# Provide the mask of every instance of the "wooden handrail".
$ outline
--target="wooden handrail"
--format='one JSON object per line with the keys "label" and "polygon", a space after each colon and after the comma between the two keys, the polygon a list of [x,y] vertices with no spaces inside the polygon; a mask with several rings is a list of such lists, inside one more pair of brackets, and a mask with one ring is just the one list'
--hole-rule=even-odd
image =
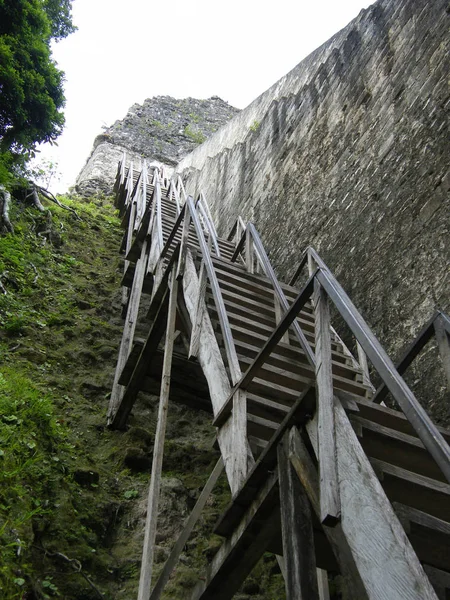
{"label": "wooden handrail", "polygon": [[[436,334],[436,327],[442,323],[447,332],[450,333],[450,319],[446,314],[439,310],[437,310],[425,325],[421,329],[413,341],[410,343],[400,359],[395,366],[399,374],[403,374],[425,346]],[[389,391],[384,381],[378,388],[373,398],[373,402],[380,403],[385,399]]]}
{"label": "wooden handrail", "polygon": [[216,255],[220,258],[221,256],[217,238],[217,234],[214,226],[208,215],[207,206],[204,197],[202,193],[200,193],[199,198],[196,205],[206,226],[206,228],[213,244]]}
{"label": "wooden handrail", "polygon": [[186,203],[195,229],[212,292],[213,297],[216,307],[222,332],[225,349],[233,385],[237,383],[242,375],[229,322],[227,313],[218,281],[214,268],[211,257],[197,214],[192,197],[188,196]]}
{"label": "wooden handrail", "polygon": [[[156,222],[157,232],[159,247],[162,250],[164,246],[162,224],[161,198],[161,188],[160,184],[159,177],[156,177],[155,186],[155,192],[156,214]],[[155,171],[156,174],[156,168]]]}
{"label": "wooden handrail", "polygon": [[[174,238],[182,223],[187,219],[193,223],[200,249],[211,288],[214,302],[216,306],[223,337],[225,349],[233,386],[240,378],[242,373],[240,367],[229,322],[227,313],[218,281],[213,265],[210,251],[208,247],[195,205],[191,196],[188,196],[167,239],[165,244],[161,243],[161,250],[158,262],[162,260],[167,254]],[[158,204],[158,193],[160,199],[160,193],[159,182],[155,181],[155,190],[154,190],[156,205],[156,219],[160,218],[158,215],[158,205],[160,210],[160,201]],[[186,248],[182,248],[182,252],[185,252]]]}
{"label": "wooden handrail", "polygon": [[316,277],[360,344],[387,387],[418,435],[424,445],[433,457],[446,478],[450,483],[450,448],[438,430],[394,366],[391,360],[342,287],[328,269],[320,268]]}
{"label": "wooden handrail", "polygon": [[213,425],[219,427],[227,420],[232,408],[232,402],[235,392],[240,389],[246,390],[261,367],[266,362],[277,345],[283,336],[311,296],[314,288],[315,272],[299,293],[293,303],[285,313],[280,322],[275,328],[265,343],[263,347],[249,366],[239,381],[235,384],[222,408],[214,419]]}
{"label": "wooden handrail", "polygon": [[[257,256],[265,274],[271,282],[282,309],[286,312],[289,308],[289,304],[285,295],[276,276],[258,233],[256,229],[252,223],[248,223],[240,241],[238,243],[231,259],[232,262],[236,260],[237,256],[241,253],[247,236],[251,237]],[[295,320],[292,325],[297,338],[311,366],[315,369],[315,359],[314,354],[301,328]]]}

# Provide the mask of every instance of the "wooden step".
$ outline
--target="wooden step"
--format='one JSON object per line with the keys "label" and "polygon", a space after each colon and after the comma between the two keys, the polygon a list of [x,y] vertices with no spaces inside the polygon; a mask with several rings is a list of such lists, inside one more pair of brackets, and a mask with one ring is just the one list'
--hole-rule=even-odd
{"label": "wooden step", "polygon": [[[314,371],[310,365],[305,363],[298,363],[298,368],[296,371],[288,370],[275,366],[269,360],[258,372],[259,377],[273,383],[281,384],[294,390],[300,393],[305,387],[314,383],[315,379],[315,375]],[[357,382],[334,374],[333,377],[334,388],[347,391],[353,394],[364,396],[366,392],[366,388]],[[240,355],[238,356],[242,371],[245,372],[252,363],[252,359],[246,356]]]}
{"label": "wooden step", "polygon": [[379,459],[408,470],[440,481],[446,481],[445,477],[431,456],[418,438],[383,426],[358,416],[351,415],[350,420],[364,450],[369,457]]}
{"label": "wooden step", "polygon": [[[238,316],[229,313],[228,316],[234,339],[249,343],[260,349],[262,348],[274,329],[259,323],[253,320]],[[338,343],[332,342],[333,361],[345,364],[349,362],[347,356],[340,351],[341,347]],[[284,351],[292,350],[292,352],[303,352],[297,339],[291,339],[289,345],[281,341],[276,348],[283,348]],[[315,346],[313,337],[309,333],[305,332],[305,336],[313,351]],[[217,329],[219,328],[218,321],[213,318],[212,320]],[[215,308],[212,312],[216,313]]]}
{"label": "wooden step", "polygon": [[[374,403],[367,399],[359,398],[355,398],[360,412],[359,416],[384,426],[413,436],[418,437],[417,433],[402,412]],[[450,431],[441,427],[437,427],[439,431],[447,442],[450,443]]]}
{"label": "wooden step", "polygon": [[[226,291],[222,291],[223,300],[228,313],[239,317],[250,318],[254,323],[258,323],[273,331],[276,325],[275,314],[274,308],[269,307],[260,303],[248,301],[244,298],[239,298],[236,294],[231,295]],[[305,335],[308,333],[314,335],[314,325],[310,320],[306,321],[302,317],[295,319]],[[215,308],[214,300],[209,290],[208,285],[208,291],[206,295],[208,307]]]}
{"label": "wooden step", "polygon": [[450,523],[437,518],[417,509],[394,502],[393,507],[419,559],[429,565],[445,571],[450,571]]}
{"label": "wooden step", "polygon": [[[306,357],[304,353],[298,349],[292,349],[290,353],[291,356],[287,356],[284,347],[277,346],[267,360],[267,363],[293,373],[297,373],[300,368],[305,375],[308,368],[308,376],[311,369]],[[254,360],[261,348],[241,340],[235,339],[235,346],[239,355],[245,356],[250,359]],[[332,361],[332,372],[336,375],[354,382],[355,370],[351,367],[340,362]]]}
{"label": "wooden step", "polygon": [[370,461],[387,495],[392,502],[398,502],[428,513],[446,522],[450,522],[450,484],[441,482],[426,476],[415,473],[381,460],[370,458]]}
{"label": "wooden step", "polygon": [[[219,263],[220,266],[215,262],[217,276],[220,283],[225,283],[229,285],[248,290],[249,293],[254,293],[259,299],[263,297],[269,299],[274,300],[275,294],[271,281],[262,275],[249,274],[248,272],[239,270],[239,272],[234,271],[230,272],[223,268],[223,263]],[[300,291],[281,282],[279,282],[289,304],[292,304]],[[303,310],[308,313],[313,317],[313,310],[310,302],[308,302]]]}
{"label": "wooden step", "polygon": [[[218,278],[220,289],[235,294],[239,297],[248,299],[250,302],[254,303],[255,301],[259,304],[270,307],[272,309],[274,308],[275,298],[274,294],[270,292],[266,294],[262,294],[254,290],[253,287],[249,287],[244,283],[238,284]],[[314,323],[314,316],[309,308],[301,310],[299,314],[306,321]]]}
{"label": "wooden step", "polygon": [[272,436],[277,430],[280,423],[251,414],[247,414],[247,421],[248,435],[261,439],[266,440],[270,440]]}
{"label": "wooden step", "polygon": [[[222,276],[222,272],[224,277],[235,274],[238,277],[242,278],[259,286],[263,286],[273,291],[273,286],[271,280],[262,274],[252,274],[248,272],[245,265],[235,262],[225,261],[214,258],[213,262],[216,268],[216,272]],[[293,299],[297,296],[299,290],[287,284],[280,282],[280,285],[286,295]]]}

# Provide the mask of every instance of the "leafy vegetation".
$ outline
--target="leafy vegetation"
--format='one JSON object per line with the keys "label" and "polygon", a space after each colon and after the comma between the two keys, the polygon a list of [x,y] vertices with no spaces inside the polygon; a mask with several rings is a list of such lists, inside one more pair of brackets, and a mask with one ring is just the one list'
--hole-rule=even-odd
{"label": "leafy vegetation", "polygon": [[[117,253],[122,232],[110,198],[95,197],[87,201],[74,198],[59,198],[80,216],[51,204],[50,216],[17,203],[12,208],[17,233],[0,236],[0,281],[6,293],[0,292],[0,596],[2,600],[72,598],[116,600],[137,596],[149,471],[133,467],[129,456],[151,457],[157,410],[157,398],[150,397],[136,404],[126,432],[110,431],[105,426],[107,406],[122,328],[120,313],[120,271]],[[155,562],[155,579],[161,570],[186,517],[217,460],[217,451],[213,447],[214,434],[209,415],[170,403],[165,451],[162,498]],[[217,484],[188,543],[163,597],[170,600],[185,599],[222,542],[210,532],[231,496],[224,474]],[[239,599],[270,600],[284,597],[282,579],[273,556],[266,556],[244,587]]]}
{"label": "leafy vegetation", "polygon": [[[93,337],[105,347],[114,335],[118,336],[120,328],[108,322],[108,307],[117,285],[117,261],[115,257],[120,237],[118,222],[109,200],[98,198],[91,202],[64,199],[82,218],[55,206],[50,213],[39,213],[19,204],[12,205],[13,216],[17,224],[15,233],[0,237],[0,385],[0,597],[7,599],[23,598],[80,597],[77,591],[94,588],[87,582],[91,566],[105,577],[108,573],[101,541],[105,507],[112,503],[99,494],[95,482],[83,481],[81,474],[92,469],[97,472],[96,460],[85,446],[86,431],[77,428],[84,414],[89,422],[94,413],[101,422],[105,408],[101,403],[93,407],[86,383],[92,371],[102,368],[94,354],[92,365],[84,364]],[[107,389],[98,386],[103,399]]]}
{"label": "leafy vegetation", "polygon": [[71,18],[71,0],[1,0],[0,5],[0,87],[0,184],[10,185],[14,167],[23,167],[32,154],[36,144],[42,142],[53,142],[61,132],[64,122],[62,110],[64,103],[63,82],[64,74],[57,67],[51,56],[50,41],[62,39],[74,30]]}
{"label": "leafy vegetation", "polygon": [[253,132],[259,131],[258,130],[260,126],[260,122],[256,120],[254,120],[250,126],[249,129]]}
{"label": "leafy vegetation", "polygon": [[196,143],[199,144],[203,143],[206,139],[206,137],[201,131],[193,129],[191,125],[187,125],[184,130],[184,135]]}

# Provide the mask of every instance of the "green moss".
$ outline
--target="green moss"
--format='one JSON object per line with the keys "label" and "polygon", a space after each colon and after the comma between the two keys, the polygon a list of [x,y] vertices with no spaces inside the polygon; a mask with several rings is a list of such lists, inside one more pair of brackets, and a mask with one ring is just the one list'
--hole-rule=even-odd
{"label": "green moss", "polygon": [[194,142],[198,144],[200,144],[204,142],[206,138],[205,136],[200,130],[192,128],[191,125],[187,125],[184,130],[184,135],[190,139]]}
{"label": "green moss", "polygon": [[[95,197],[87,201],[75,198],[61,199],[79,214],[81,221],[72,213],[51,205],[51,218],[14,204],[12,217],[17,234],[0,237],[0,273],[9,272],[2,280],[8,294],[0,294],[0,482],[0,598],[10,600],[33,594],[40,598],[98,598],[85,576],[109,599],[132,599],[137,594],[142,546],[142,532],[150,473],[138,473],[124,467],[127,448],[138,447],[150,457],[154,438],[157,398],[137,402],[129,421],[129,432],[109,431],[105,426],[105,417],[122,327],[120,316],[120,276],[118,253],[122,232],[110,198]],[[155,579],[218,457],[209,414],[170,404],[164,464],[164,480],[175,484],[172,495],[169,488],[162,511]],[[186,598],[223,541],[210,532],[231,498],[226,477],[222,474],[190,538],[163,598]],[[273,563],[261,563],[261,577],[267,590],[258,596],[259,600],[283,598],[278,573],[270,575]],[[82,576],[72,564],[81,564]]]}

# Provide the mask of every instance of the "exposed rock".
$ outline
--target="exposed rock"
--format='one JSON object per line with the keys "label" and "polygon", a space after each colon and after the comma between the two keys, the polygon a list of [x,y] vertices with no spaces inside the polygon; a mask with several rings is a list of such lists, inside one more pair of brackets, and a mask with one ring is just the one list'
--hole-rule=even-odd
{"label": "exposed rock", "polygon": [[78,176],[75,189],[79,194],[87,196],[97,193],[111,194],[118,163],[125,150],[129,160],[138,163],[143,156],[153,162],[172,166],[228,121],[238,110],[216,96],[203,101],[191,98],[177,100],[169,96],[161,96],[144,100],[143,105],[135,104],[130,108],[125,118],[117,121],[95,138],[93,150],[84,167]]}
{"label": "exposed rock", "polygon": [[145,453],[142,449],[134,447],[130,447],[126,449],[124,460],[125,464],[130,470],[140,472],[149,472],[151,468],[152,461],[150,456]]}
{"label": "exposed rock", "polygon": [[84,486],[89,486],[93,484],[98,484],[99,480],[99,473],[95,471],[83,469],[79,469],[74,472],[74,479],[79,485]]}
{"label": "exposed rock", "polygon": [[129,429],[126,434],[128,438],[134,442],[141,442],[144,446],[148,447],[152,445],[153,441],[153,437],[151,433],[146,429],[141,427],[135,426]]}

